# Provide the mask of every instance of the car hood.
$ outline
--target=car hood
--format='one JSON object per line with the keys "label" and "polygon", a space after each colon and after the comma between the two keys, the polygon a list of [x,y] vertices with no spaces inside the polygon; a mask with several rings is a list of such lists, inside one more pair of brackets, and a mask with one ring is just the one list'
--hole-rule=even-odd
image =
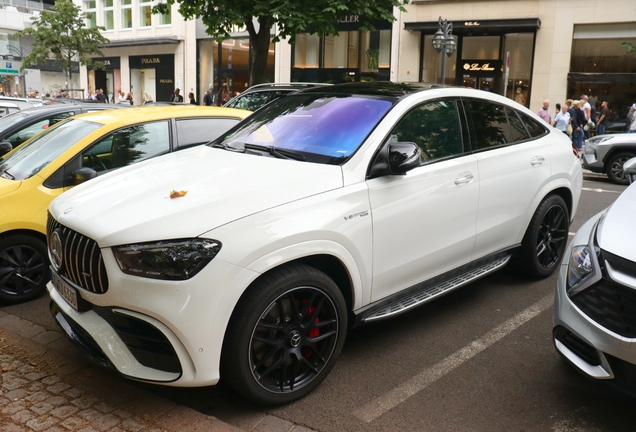
{"label": "car hood", "polygon": [[0,177],[0,196],[4,195],[8,193],[12,192],[20,187],[21,183],[21,181],[11,180]]}
{"label": "car hood", "polygon": [[[138,242],[199,236],[209,230],[243,217],[296,200],[342,187],[342,172],[339,166],[318,164],[239,153],[202,146],[163,156],[122,169],[89,181],[65,193],[51,203],[50,211],[59,222],[94,239],[103,247]],[[174,190],[187,192],[183,197],[171,198],[169,193]]]}
{"label": "car hood", "polygon": [[602,223],[599,227],[597,233],[597,241],[601,249],[602,249],[631,261],[636,262],[636,251],[633,244],[629,239],[636,238],[636,224],[634,221],[634,215],[636,215],[636,184],[631,184],[619,197],[608,210]]}

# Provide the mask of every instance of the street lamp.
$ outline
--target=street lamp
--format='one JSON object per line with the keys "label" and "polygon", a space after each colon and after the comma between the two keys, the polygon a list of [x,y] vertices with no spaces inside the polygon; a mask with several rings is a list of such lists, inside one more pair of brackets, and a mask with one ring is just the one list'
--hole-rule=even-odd
{"label": "street lamp", "polygon": [[[439,53],[445,52],[448,57],[452,56],[457,51],[457,45],[452,35],[452,22],[448,22],[447,20],[442,20],[441,15],[439,18],[439,25],[440,27],[434,35],[432,42],[434,49]],[[446,58],[442,53],[442,72],[441,83],[445,83],[445,74]]]}

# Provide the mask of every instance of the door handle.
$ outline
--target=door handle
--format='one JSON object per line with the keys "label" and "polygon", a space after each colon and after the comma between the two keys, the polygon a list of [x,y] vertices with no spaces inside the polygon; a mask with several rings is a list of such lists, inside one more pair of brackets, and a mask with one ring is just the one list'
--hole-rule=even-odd
{"label": "door handle", "polygon": [[474,177],[473,177],[472,173],[468,172],[464,172],[460,174],[455,178],[454,183],[457,185],[463,184],[467,184],[471,183]]}
{"label": "door handle", "polygon": [[540,165],[541,165],[545,162],[545,158],[541,156],[536,156],[531,159],[531,165],[535,166]]}

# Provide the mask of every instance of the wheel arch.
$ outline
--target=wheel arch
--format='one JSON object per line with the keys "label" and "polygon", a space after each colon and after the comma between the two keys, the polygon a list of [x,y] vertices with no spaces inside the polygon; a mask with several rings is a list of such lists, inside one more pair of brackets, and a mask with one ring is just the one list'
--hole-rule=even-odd
{"label": "wheel arch", "polygon": [[40,241],[46,245],[46,238],[45,234],[41,233],[42,232],[26,229],[18,229],[14,230],[7,231],[0,233],[0,240],[10,236],[19,235],[23,235],[31,237],[36,239]]}
{"label": "wheel arch", "polygon": [[602,161],[603,163],[603,168],[606,173],[607,169],[607,164],[610,159],[615,155],[619,153],[633,153],[636,157],[636,147],[632,146],[624,145],[618,145],[612,147],[604,156]]}
{"label": "wheel arch", "polygon": [[551,188],[546,187],[540,193],[536,195],[535,199],[532,204],[531,209],[528,213],[522,229],[518,237],[518,242],[521,242],[525,236],[531,221],[539,206],[549,195],[558,195],[565,201],[569,216],[569,222],[571,222],[573,218],[573,213],[576,209],[575,197],[567,184],[552,185]]}

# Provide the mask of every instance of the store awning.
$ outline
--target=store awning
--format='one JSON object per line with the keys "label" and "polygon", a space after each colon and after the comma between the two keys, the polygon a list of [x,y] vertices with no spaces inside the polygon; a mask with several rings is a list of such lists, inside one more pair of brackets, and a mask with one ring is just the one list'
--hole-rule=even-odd
{"label": "store awning", "polygon": [[[461,20],[451,21],[453,26],[452,31],[453,35],[494,35],[507,33],[526,32],[534,32],[541,27],[541,22],[539,18],[525,18],[523,19],[502,19],[480,20]],[[404,29],[408,31],[420,31],[426,34],[434,34],[440,27],[438,21],[431,21],[427,22],[408,22],[404,24]]]}
{"label": "store awning", "polygon": [[150,38],[128,39],[123,39],[112,41],[106,44],[105,43],[105,48],[113,48],[135,46],[157,45],[172,44],[179,44],[181,41],[175,37],[159,37],[157,38]]}

